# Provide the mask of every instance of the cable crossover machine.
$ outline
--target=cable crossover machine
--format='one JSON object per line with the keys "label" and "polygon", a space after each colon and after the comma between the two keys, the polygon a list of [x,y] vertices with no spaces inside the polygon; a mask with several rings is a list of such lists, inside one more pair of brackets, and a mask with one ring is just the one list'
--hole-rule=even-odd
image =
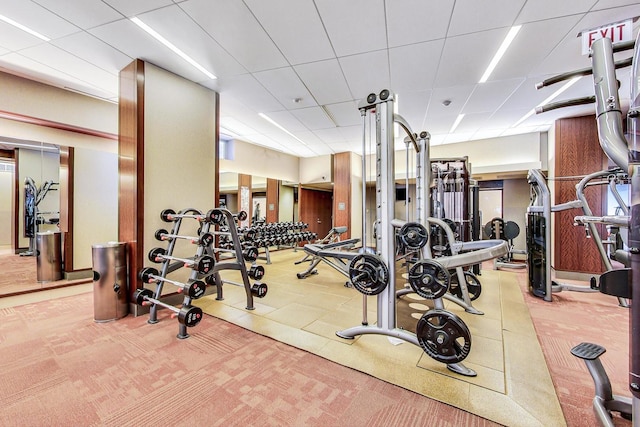
{"label": "cable crossover machine", "polygon": [[[419,135],[413,133],[405,120],[393,112],[394,94],[386,89],[377,94],[372,93],[358,105],[363,125],[363,215],[362,249],[349,262],[349,278],[354,287],[363,294],[363,321],[360,325],[336,332],[337,337],[352,339],[359,335],[376,334],[397,338],[421,347],[433,359],[446,364],[449,370],[465,376],[477,376],[476,372],[461,363],[471,350],[471,336],[468,328],[460,317],[444,309],[443,297],[449,289],[450,280],[449,269],[476,264],[504,255],[508,251],[507,242],[500,240],[489,240],[474,242],[464,242],[464,253],[433,259],[428,245],[430,221],[440,221],[450,233],[450,228],[441,220],[430,218],[430,186],[429,133],[423,132]],[[417,253],[419,259],[412,266],[409,273],[409,283],[418,295],[433,300],[434,309],[428,310],[416,324],[416,334],[396,327],[396,259],[398,240],[402,241]],[[395,185],[394,122],[400,125],[417,154],[416,171],[416,208],[415,221],[409,222],[395,218]],[[375,194],[376,218],[374,226],[374,241],[369,244],[366,234],[367,226],[366,201],[367,151],[368,141],[372,146],[375,141],[375,161],[370,162],[375,171],[376,183]],[[366,319],[366,295],[375,295],[377,299],[377,320],[375,325],[369,325]],[[466,286],[463,279],[459,286]]]}

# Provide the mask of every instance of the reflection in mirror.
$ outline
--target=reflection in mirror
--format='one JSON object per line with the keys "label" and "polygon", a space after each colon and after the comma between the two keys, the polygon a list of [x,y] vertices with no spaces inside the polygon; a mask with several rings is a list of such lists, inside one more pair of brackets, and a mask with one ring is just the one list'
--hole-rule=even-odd
{"label": "reflection in mirror", "polygon": [[237,212],[238,208],[238,174],[235,172],[221,172],[219,175],[219,193],[220,195],[219,206],[227,208],[232,212]]}
{"label": "reflection in mirror", "polygon": [[267,186],[267,178],[264,177],[252,176],[251,184],[252,200],[252,212],[251,225],[257,225],[264,224],[266,220],[266,216],[267,202],[266,198]]}
{"label": "reflection in mirror", "polygon": [[60,163],[59,147],[48,144],[4,139],[0,143],[0,149],[2,161],[0,168],[0,222],[0,227],[3,231],[0,235],[0,269],[3,273],[0,282],[0,295],[8,295],[56,286],[62,272],[62,261],[61,256],[51,258],[53,275],[49,276],[37,274],[37,262],[38,258],[37,243],[39,234],[46,233],[60,238],[58,226],[60,215],[60,196],[58,192]]}
{"label": "reflection in mirror", "polygon": [[298,183],[287,181],[280,181],[278,199],[278,222],[294,222],[298,221]]}

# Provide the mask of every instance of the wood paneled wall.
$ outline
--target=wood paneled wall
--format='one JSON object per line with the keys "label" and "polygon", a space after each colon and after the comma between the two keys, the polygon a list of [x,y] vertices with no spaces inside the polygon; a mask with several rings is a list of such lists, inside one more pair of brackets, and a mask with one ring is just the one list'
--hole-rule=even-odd
{"label": "wood paneled wall", "polygon": [[[559,119],[555,124],[555,196],[553,201],[555,205],[577,199],[575,185],[579,182],[580,178],[572,178],[602,170],[607,167],[608,159],[600,147],[598,138],[596,121],[594,116]],[[600,274],[605,269],[595,243],[586,238],[584,227],[574,226],[574,216],[583,214],[581,210],[573,209],[554,213],[554,266],[555,270]],[[586,189],[585,194],[593,214],[597,216],[603,215],[606,209],[607,185],[598,185]],[[602,238],[606,236],[604,227],[599,225]]]}
{"label": "wood paneled wall", "polygon": [[136,59],[120,72],[119,115],[119,158],[118,162],[119,172],[119,231],[118,238],[120,242],[128,242],[129,280],[131,294],[136,290],[137,272],[144,264],[143,244],[144,238],[142,225],[144,220],[144,78],[144,62]]}
{"label": "wood paneled wall", "polygon": [[332,227],[332,192],[310,189],[301,187],[299,190],[299,215],[300,221],[308,224],[308,231],[317,233],[319,238],[324,238]]}
{"label": "wood paneled wall", "polygon": [[266,205],[268,205],[264,207],[265,211],[265,219],[266,223],[279,222],[279,191],[280,181],[276,179],[267,178]]}
{"label": "wood paneled wall", "polygon": [[333,226],[348,226],[348,231],[343,236],[343,238],[350,238],[351,234],[351,201],[352,184],[351,179],[352,175],[351,166],[351,152],[345,152],[343,153],[338,153],[334,155],[333,180],[334,184],[333,191]]}

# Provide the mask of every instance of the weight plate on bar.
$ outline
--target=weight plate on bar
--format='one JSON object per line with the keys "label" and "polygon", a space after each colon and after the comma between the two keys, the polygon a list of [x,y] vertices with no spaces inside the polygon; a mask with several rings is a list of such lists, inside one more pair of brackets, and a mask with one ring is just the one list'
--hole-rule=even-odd
{"label": "weight plate on bar", "polygon": [[[476,275],[469,271],[465,271],[464,274],[466,285],[470,300],[473,301],[479,297],[481,293],[481,284],[479,280]],[[462,299],[462,291],[459,283],[457,274],[454,271],[451,275],[451,279],[449,287],[449,291],[455,296]]]}
{"label": "weight plate on bar", "polygon": [[359,254],[351,260],[349,267],[349,277],[351,282],[356,289],[363,294],[368,295],[376,295],[382,292],[387,286],[389,282],[389,271],[383,259],[376,255],[372,254]]}
{"label": "weight plate on bar", "polygon": [[427,229],[422,224],[414,222],[408,222],[402,226],[399,232],[399,236],[402,243],[408,250],[417,250],[423,248],[428,243],[429,235]]}
{"label": "weight plate on bar", "polygon": [[504,239],[509,240],[515,239],[520,233],[520,229],[517,223],[516,223],[512,221],[506,221],[504,224],[503,231],[504,235],[503,236]]}
{"label": "weight plate on bar", "polygon": [[465,323],[456,315],[450,312],[438,309],[434,309],[426,312],[417,323],[416,332],[419,344],[428,355],[437,361],[448,364],[462,362],[468,355],[471,348],[471,335],[469,330]]}
{"label": "weight plate on bar", "polygon": [[412,289],[420,296],[427,299],[434,299],[441,298],[448,291],[450,280],[449,272],[437,262],[433,260],[419,260],[409,271],[409,283]]}

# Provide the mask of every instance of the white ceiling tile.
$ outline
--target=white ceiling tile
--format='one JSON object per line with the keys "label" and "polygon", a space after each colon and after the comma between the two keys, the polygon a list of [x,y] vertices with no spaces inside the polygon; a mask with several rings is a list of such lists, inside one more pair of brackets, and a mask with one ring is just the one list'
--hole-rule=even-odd
{"label": "white ceiling tile", "polygon": [[383,89],[393,89],[390,87],[389,68],[389,62],[387,49],[373,52],[339,58],[339,61],[351,92],[356,99],[364,99],[369,94],[373,92],[377,93]]}
{"label": "white ceiling tile", "polygon": [[334,52],[313,2],[296,0],[272,0],[268,2],[261,0],[245,0],[245,2],[272,39],[278,46],[280,50],[291,64],[298,64],[319,61],[335,57]]}
{"label": "white ceiling tile", "polygon": [[640,7],[640,2],[636,1],[631,2],[628,0],[600,0],[593,6],[592,10],[611,9],[611,8],[627,6],[633,3]]}
{"label": "white ceiling tile", "polygon": [[337,59],[330,60],[298,65],[293,67],[305,85],[309,90],[319,105],[337,103],[352,100],[353,98]]}
{"label": "white ceiling tile", "polygon": [[291,113],[300,121],[304,124],[307,129],[312,130],[331,128],[336,127],[324,111],[319,107],[312,107],[308,108],[292,110]]}
{"label": "white ceiling tile", "polygon": [[332,128],[314,130],[313,133],[320,138],[320,139],[328,144],[342,142],[349,142],[340,130],[339,128],[334,127]]}
{"label": "white ceiling tile", "polygon": [[[427,121],[430,121],[430,115],[436,115],[440,116],[447,115],[453,117],[454,121],[458,114],[462,112],[462,109],[469,98],[475,87],[475,85],[470,85],[468,86],[457,86],[437,88],[432,91],[427,112]],[[451,101],[448,106],[443,104],[444,101]]]}
{"label": "white ceiling tile", "polygon": [[126,17],[132,17],[138,14],[174,4],[173,0],[137,0],[133,1],[129,0],[102,0]]}
{"label": "white ceiling tile", "polygon": [[45,42],[37,37],[32,35],[4,22],[0,21],[0,46],[11,51],[17,51],[29,47],[45,43]]}
{"label": "white ceiling tile", "polygon": [[225,94],[227,93],[246,105],[249,105],[258,112],[282,111],[285,108],[250,74],[241,75],[220,79],[221,88],[220,93]]}
{"label": "white ceiling tile", "polygon": [[434,2],[419,0],[405,0],[398,2],[391,1],[385,3],[387,18],[388,37],[389,47],[393,47],[444,38],[449,25],[455,0],[441,0]]}
{"label": "white ceiling tile", "polygon": [[476,85],[473,91],[462,110],[463,113],[476,113],[493,111],[497,109],[520,85],[524,83],[525,79],[521,78],[491,81]]}
{"label": "white ceiling tile", "polygon": [[587,13],[597,1],[595,0],[576,0],[568,1],[546,0],[536,0],[534,1],[528,0],[520,12],[514,24],[517,25],[525,23],[544,20],[560,16],[566,16]]}
{"label": "white ceiling tile", "polygon": [[482,113],[471,113],[465,114],[463,118],[455,129],[455,133],[474,133],[485,124],[492,114],[492,112],[486,112]]}
{"label": "white ceiling tile", "polygon": [[354,101],[344,102],[345,103],[331,104],[325,106],[325,107],[333,117],[335,121],[338,126],[347,126],[360,125],[361,121],[360,114],[357,108],[357,102]]}
{"label": "white ceiling tile", "polygon": [[444,39],[389,49],[389,55],[391,86],[394,91],[400,92],[406,90],[418,91],[432,88],[435,78],[437,70],[438,62],[437,58],[440,58],[444,44]]}
{"label": "white ceiling tile", "polygon": [[318,105],[291,66],[277,69],[259,72],[253,74],[256,79],[288,109],[303,108]]}
{"label": "white ceiling tile", "polygon": [[405,91],[400,93],[396,93],[397,98],[398,112],[410,125],[415,132],[419,132],[423,130],[423,125],[427,109],[431,95],[431,91],[425,91],[409,92]]}
{"label": "white ceiling tile", "polygon": [[[574,15],[573,16],[530,23],[523,26],[506,53],[490,77],[490,80],[499,80],[513,78],[519,76],[527,75],[533,69],[544,60],[549,53],[549,47],[554,47],[561,43],[567,33],[575,26],[580,16]],[[528,52],[525,55],[518,54],[522,52]]]}
{"label": "white ceiling tile", "polygon": [[118,75],[114,73],[109,73],[89,63],[50,44],[43,44],[20,51],[22,55],[29,58],[34,61],[44,64],[53,69],[57,70],[78,80],[99,88],[108,93],[113,94],[118,94]]}
{"label": "white ceiling tile", "polygon": [[86,29],[112,22],[123,18],[123,16],[112,8],[100,0],[67,0],[63,1],[55,0],[32,0],[59,16],[81,28]]}
{"label": "white ceiling tile", "polygon": [[10,53],[0,57],[0,67],[4,68],[15,74],[25,76],[25,75],[34,80],[43,82],[63,88],[68,87],[81,92],[85,92],[98,97],[107,98],[114,94],[103,91],[99,88],[91,86],[86,82],[78,80],[70,75],[55,69],[49,66],[16,53]]}
{"label": "white ceiling tile", "polygon": [[383,0],[352,0],[348,1],[334,0],[316,0],[315,2],[334,49],[338,57],[383,49],[387,47],[385,24],[384,5]]}
{"label": "white ceiling tile", "polygon": [[244,68],[235,60],[214,40],[183,11],[177,5],[163,8],[147,13],[138,16],[141,20],[174,44],[206,69],[218,77],[222,77],[246,73]]}
{"label": "white ceiling tile", "polygon": [[109,72],[117,73],[123,68],[130,63],[133,59],[87,32],[80,32],[59,39],[53,40],[52,44],[80,58],[82,58],[95,65]]}
{"label": "white ceiling tile", "polygon": [[455,6],[452,17],[448,33],[448,37],[464,34],[474,33],[496,28],[510,27],[514,21],[526,0],[485,0],[481,1],[473,0],[456,0]]}
{"label": "white ceiling tile", "polygon": [[151,63],[182,76],[193,81],[200,81],[204,75],[200,72],[149,35],[129,20],[125,19],[94,28],[89,31],[91,33],[116,49],[133,58],[138,58]]}
{"label": "white ceiling tile", "polygon": [[80,29],[61,17],[52,13],[35,3],[31,1],[0,0],[0,10],[3,15],[42,34],[47,37],[53,39],[80,31]]}
{"label": "white ceiling tile", "polygon": [[270,113],[266,115],[288,131],[292,133],[299,131],[303,131],[307,130],[305,126],[294,116],[288,111],[275,111]]}
{"label": "white ceiling tile", "polygon": [[508,32],[508,28],[485,31],[469,35],[451,37],[446,40],[437,75],[435,86],[439,87],[474,84],[479,80]]}
{"label": "white ceiling tile", "polygon": [[188,0],[178,5],[184,10],[234,58],[249,71],[253,72],[282,67],[289,65],[282,54],[242,1],[233,0],[220,0],[213,2],[209,0]]}
{"label": "white ceiling tile", "polygon": [[8,53],[11,51],[2,47],[0,47],[0,55],[2,55],[6,53]]}

